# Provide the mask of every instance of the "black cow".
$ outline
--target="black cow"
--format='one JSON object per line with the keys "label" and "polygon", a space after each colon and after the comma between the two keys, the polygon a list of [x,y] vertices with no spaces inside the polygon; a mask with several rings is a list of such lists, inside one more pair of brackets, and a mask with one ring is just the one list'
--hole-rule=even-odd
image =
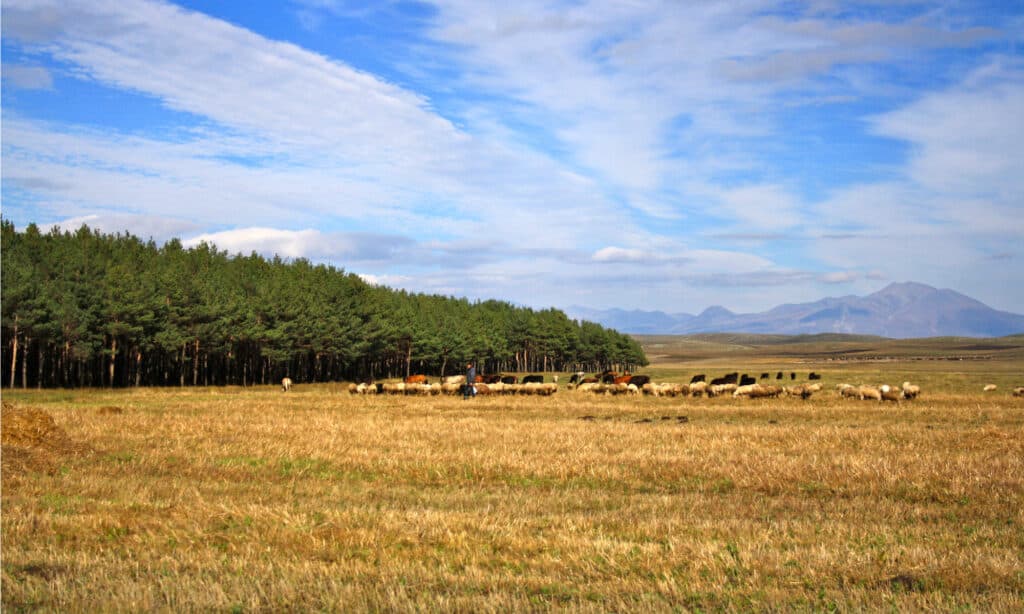
{"label": "black cow", "polygon": [[738,372],[733,372],[735,373],[730,373],[720,378],[715,378],[711,380],[710,385],[714,386],[717,385],[732,384],[736,384],[739,376]]}
{"label": "black cow", "polygon": [[822,376],[812,371],[809,375],[809,380],[820,380]]}
{"label": "black cow", "polygon": [[646,375],[635,375],[630,378],[628,383],[636,386],[640,388],[644,385],[650,383],[650,376]]}
{"label": "black cow", "polygon": [[791,380],[795,380],[796,379],[796,375],[795,372],[791,372],[790,374],[790,378]]}
{"label": "black cow", "polygon": [[743,374],[739,381],[739,386],[750,385],[757,383],[756,382],[755,378],[747,375],[748,374]]}
{"label": "black cow", "polygon": [[770,374],[766,372],[764,372],[760,375],[759,379],[763,379],[761,380],[767,379],[769,378]]}
{"label": "black cow", "polygon": [[706,381],[705,376],[705,374],[699,374],[693,376],[690,381],[691,384],[699,382],[704,382]]}
{"label": "black cow", "polygon": [[522,378],[522,384],[533,383],[544,383],[544,376],[542,375],[532,374],[534,375],[527,375]]}
{"label": "black cow", "polygon": [[515,384],[518,380],[517,376],[511,375],[507,375],[500,378],[501,383],[506,384]]}
{"label": "black cow", "polygon": [[776,380],[782,380],[784,376],[783,372],[779,371],[776,376]]}
{"label": "black cow", "polygon": [[607,373],[601,376],[601,382],[605,384],[613,384],[617,376],[613,373]]}

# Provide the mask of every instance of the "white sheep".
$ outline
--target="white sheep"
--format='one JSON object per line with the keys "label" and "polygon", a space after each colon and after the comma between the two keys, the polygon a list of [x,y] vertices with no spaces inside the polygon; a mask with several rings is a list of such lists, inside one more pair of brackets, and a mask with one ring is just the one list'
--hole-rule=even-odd
{"label": "white sheep", "polygon": [[993,384],[989,383],[991,384],[986,384],[983,388],[983,392],[989,392],[997,390],[997,384]]}
{"label": "white sheep", "polygon": [[901,395],[901,391],[886,384],[881,386],[879,389],[882,401],[896,402],[898,405]]}
{"label": "white sheep", "polygon": [[289,391],[292,387],[293,383],[289,377],[284,377],[282,380],[282,391],[285,392]]}
{"label": "white sheep", "polygon": [[902,395],[904,399],[911,400],[916,398],[920,392],[920,386],[912,384],[908,381],[904,381],[901,387],[902,391]]}
{"label": "white sheep", "polygon": [[882,401],[882,396],[881,391],[877,387],[866,385],[861,385],[858,389],[858,395],[861,400],[873,400]]}

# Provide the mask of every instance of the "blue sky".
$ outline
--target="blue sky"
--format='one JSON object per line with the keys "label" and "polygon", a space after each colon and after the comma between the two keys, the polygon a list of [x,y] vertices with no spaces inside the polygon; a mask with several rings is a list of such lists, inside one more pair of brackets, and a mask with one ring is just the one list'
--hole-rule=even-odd
{"label": "blue sky", "polygon": [[339,0],[174,3],[145,0],[3,0],[2,214],[19,226],[95,227],[163,241],[176,235],[189,245],[205,240],[231,252],[258,252],[330,263],[391,287],[474,298],[498,298],[532,306],[650,309],[694,313],[716,303],[741,312],[832,296],[870,293],[893,281],[912,280],[961,291],[1000,309],[1024,313],[1024,6],[1006,2],[515,2],[350,2]]}

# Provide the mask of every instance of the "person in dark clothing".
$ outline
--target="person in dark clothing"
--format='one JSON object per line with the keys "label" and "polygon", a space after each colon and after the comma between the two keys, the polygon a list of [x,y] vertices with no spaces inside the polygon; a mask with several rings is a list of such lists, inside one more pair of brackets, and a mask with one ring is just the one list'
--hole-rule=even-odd
{"label": "person in dark clothing", "polygon": [[476,371],[472,363],[467,364],[466,381],[463,391],[464,395],[464,400],[470,397],[476,395],[475,387]]}

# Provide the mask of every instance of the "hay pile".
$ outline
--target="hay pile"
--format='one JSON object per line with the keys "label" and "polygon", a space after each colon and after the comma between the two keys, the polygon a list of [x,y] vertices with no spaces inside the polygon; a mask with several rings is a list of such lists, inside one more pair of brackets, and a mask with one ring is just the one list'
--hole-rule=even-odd
{"label": "hay pile", "polygon": [[52,416],[39,408],[22,406],[3,402],[0,417],[0,438],[2,467],[4,486],[10,486],[9,479],[30,472],[54,473],[66,459],[90,451],[89,446],[72,441],[64,430],[57,426]]}

